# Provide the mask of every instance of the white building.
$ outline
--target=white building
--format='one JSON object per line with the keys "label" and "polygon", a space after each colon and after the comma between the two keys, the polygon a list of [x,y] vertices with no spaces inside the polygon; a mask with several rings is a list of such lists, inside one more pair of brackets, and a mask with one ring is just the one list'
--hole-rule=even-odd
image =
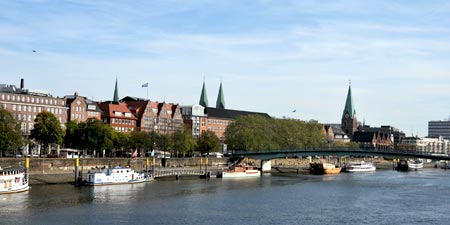
{"label": "white building", "polygon": [[406,137],[401,140],[402,145],[403,144],[407,144],[411,146],[414,150],[421,151],[425,153],[436,154],[450,154],[450,140],[446,139],[442,137],[434,138],[428,138],[410,137]]}

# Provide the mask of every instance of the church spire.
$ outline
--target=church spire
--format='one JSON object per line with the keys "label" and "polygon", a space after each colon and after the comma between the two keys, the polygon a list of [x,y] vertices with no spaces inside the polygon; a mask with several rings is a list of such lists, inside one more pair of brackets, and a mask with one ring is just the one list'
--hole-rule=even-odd
{"label": "church spire", "polygon": [[343,113],[343,118],[348,112],[349,118],[354,119],[356,113],[353,100],[351,89],[351,82],[350,82],[345,106]]}
{"label": "church spire", "polygon": [[115,103],[119,102],[118,87],[118,79],[116,76],[116,80],[114,93],[113,102],[117,102]]}
{"label": "church spire", "polygon": [[203,85],[201,95],[199,102],[199,104],[203,106],[204,107],[208,107],[208,102],[206,90],[205,82],[204,80]]}
{"label": "church spire", "polygon": [[220,87],[216,103],[216,108],[225,109],[225,105],[224,94],[223,95],[222,81],[220,84]]}

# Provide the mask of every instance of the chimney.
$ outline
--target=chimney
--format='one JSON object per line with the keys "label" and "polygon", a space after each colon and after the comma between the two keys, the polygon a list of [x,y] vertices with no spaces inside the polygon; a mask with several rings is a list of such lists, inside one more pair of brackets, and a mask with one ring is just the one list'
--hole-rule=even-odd
{"label": "chimney", "polygon": [[22,77],[20,84],[20,88],[23,89],[24,87],[24,80]]}

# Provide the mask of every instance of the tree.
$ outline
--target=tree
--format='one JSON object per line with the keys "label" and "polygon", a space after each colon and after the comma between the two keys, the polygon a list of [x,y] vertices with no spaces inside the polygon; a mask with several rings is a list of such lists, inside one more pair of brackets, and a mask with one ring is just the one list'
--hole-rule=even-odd
{"label": "tree", "polygon": [[[150,149],[152,145],[150,134],[146,132],[140,131],[134,131],[130,133],[129,144],[131,148],[135,148],[141,156],[142,153],[145,153],[145,149]],[[144,150],[144,152],[141,151]]]}
{"label": "tree", "polygon": [[[30,138],[34,139],[40,143],[45,147],[50,146],[50,144],[61,144],[63,140],[64,134],[64,130],[63,130],[59,121],[52,113],[48,112],[40,112],[36,117],[34,127],[31,131]],[[42,155],[42,149],[41,147],[40,156]]]}
{"label": "tree", "polygon": [[196,140],[193,138],[192,133],[189,127],[185,126],[184,125],[184,129],[180,129],[174,132],[172,136],[173,136],[173,141],[175,154],[182,153],[184,158],[184,155],[194,150],[196,146]]}
{"label": "tree", "polygon": [[208,130],[208,131],[203,132],[201,136],[198,141],[198,148],[201,152],[203,155],[203,153],[216,152],[220,151],[220,140],[216,135],[214,132]]}
{"label": "tree", "polygon": [[20,124],[16,122],[16,121],[11,113],[2,107],[0,107],[0,156],[2,156],[4,151],[10,151],[12,150],[15,156],[15,150],[21,146],[23,142],[22,139],[20,127]]}
{"label": "tree", "polygon": [[325,137],[322,132],[323,126],[315,121],[311,121],[307,122],[293,119],[281,119],[269,118],[258,115],[240,116],[226,128],[225,135],[225,139],[229,149],[234,150],[247,150],[251,151],[264,150],[289,149],[312,147],[322,147],[325,143]]}

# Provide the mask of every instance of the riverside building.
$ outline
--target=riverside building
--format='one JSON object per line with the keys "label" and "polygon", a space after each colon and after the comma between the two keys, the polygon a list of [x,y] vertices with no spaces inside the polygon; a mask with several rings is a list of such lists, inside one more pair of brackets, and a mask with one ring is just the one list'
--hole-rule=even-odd
{"label": "riverside building", "polygon": [[442,137],[448,139],[450,139],[450,120],[445,120],[447,121],[429,121],[428,124],[428,136],[431,137]]}
{"label": "riverside building", "polygon": [[34,120],[39,113],[44,111],[53,113],[63,127],[67,120],[68,107],[66,105],[66,101],[64,98],[54,97],[49,93],[44,91],[28,89],[24,88],[24,81],[22,78],[19,89],[14,85],[4,84],[0,84],[0,106],[12,113],[16,120],[20,123],[22,135],[26,137],[30,135],[30,133],[34,126]]}

